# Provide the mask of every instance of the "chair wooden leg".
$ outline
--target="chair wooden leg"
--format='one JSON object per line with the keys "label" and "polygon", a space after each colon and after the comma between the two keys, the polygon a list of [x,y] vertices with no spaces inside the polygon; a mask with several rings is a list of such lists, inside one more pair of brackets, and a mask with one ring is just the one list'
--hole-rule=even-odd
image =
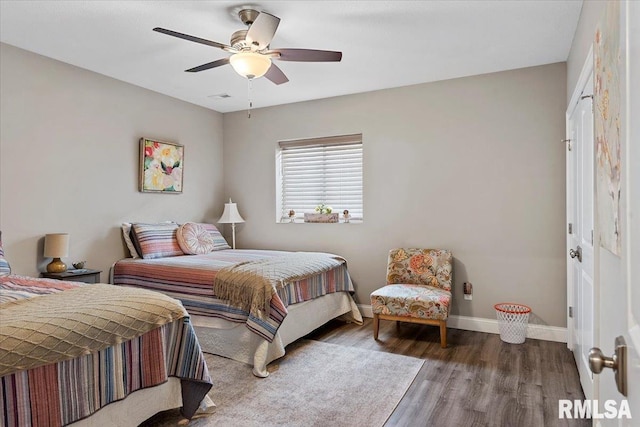
{"label": "chair wooden leg", "polygon": [[447,346],[447,339],[446,335],[447,333],[446,326],[446,322],[441,320],[440,325],[440,334],[441,344],[441,348],[446,348]]}
{"label": "chair wooden leg", "polygon": [[379,315],[374,313],[373,321],[374,335],[374,339],[376,340],[378,339],[379,327]]}

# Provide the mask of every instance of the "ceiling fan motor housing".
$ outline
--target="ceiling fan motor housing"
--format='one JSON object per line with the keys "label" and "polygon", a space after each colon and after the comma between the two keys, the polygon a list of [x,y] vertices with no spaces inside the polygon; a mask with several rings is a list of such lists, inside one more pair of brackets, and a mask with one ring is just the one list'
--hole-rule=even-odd
{"label": "ceiling fan motor housing", "polygon": [[235,49],[237,50],[241,50],[249,45],[246,41],[247,30],[238,30],[232,34],[230,41],[230,45]]}
{"label": "ceiling fan motor housing", "polygon": [[238,12],[238,15],[240,19],[245,25],[250,26],[255,20],[260,13],[259,11],[252,9],[243,9]]}

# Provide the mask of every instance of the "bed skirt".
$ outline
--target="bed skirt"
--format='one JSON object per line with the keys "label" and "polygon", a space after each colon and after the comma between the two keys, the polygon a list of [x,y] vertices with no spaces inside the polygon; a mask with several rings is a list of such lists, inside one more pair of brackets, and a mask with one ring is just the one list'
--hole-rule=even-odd
{"label": "bed skirt", "polygon": [[136,391],[123,400],[115,402],[103,408],[89,417],[72,424],[73,427],[133,426],[138,425],[159,412],[174,408],[178,408],[182,406],[181,392],[181,383],[179,378],[174,377],[170,377],[166,383],[150,388]]}
{"label": "bed skirt", "polygon": [[258,377],[268,377],[267,364],[276,359],[285,355],[285,346],[306,335],[332,319],[340,317],[347,321],[362,323],[362,317],[351,295],[346,292],[336,292],[311,300],[288,306],[288,314],[271,343],[252,332],[243,324],[231,322],[221,319],[195,315],[192,316],[192,323],[203,351],[253,365],[253,374]]}

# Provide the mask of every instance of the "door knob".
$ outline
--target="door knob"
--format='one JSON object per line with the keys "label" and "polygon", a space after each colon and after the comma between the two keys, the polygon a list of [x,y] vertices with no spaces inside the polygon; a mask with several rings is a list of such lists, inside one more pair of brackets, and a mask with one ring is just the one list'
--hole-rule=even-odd
{"label": "door knob", "polygon": [[576,246],[578,247],[574,250],[575,249],[570,249],[569,253],[572,259],[577,257],[579,262],[582,262],[582,251],[580,246]]}
{"label": "door knob", "polygon": [[605,357],[600,348],[591,348],[589,354],[589,366],[591,370],[594,374],[600,374],[605,367],[608,368],[614,369],[614,371],[618,369],[618,362],[616,357]]}
{"label": "door knob", "polygon": [[618,336],[615,340],[615,351],[613,356],[611,357],[604,356],[600,348],[591,348],[589,352],[589,369],[595,374],[600,374],[604,368],[610,368],[614,370],[616,384],[619,392],[625,396],[627,396],[627,382],[626,378],[627,372],[626,342],[623,336]]}

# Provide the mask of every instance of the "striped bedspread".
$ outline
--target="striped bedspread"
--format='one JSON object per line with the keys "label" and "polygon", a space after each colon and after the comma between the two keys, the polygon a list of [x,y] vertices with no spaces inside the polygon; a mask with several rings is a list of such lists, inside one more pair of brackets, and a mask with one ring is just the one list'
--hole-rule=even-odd
{"label": "striped bedspread", "polygon": [[[108,404],[123,399],[137,390],[162,384],[171,376],[181,378],[183,393],[183,414],[190,419],[211,386],[210,376],[189,317],[185,317],[164,324],[132,339],[75,358],[16,371],[0,377],[0,426],[59,426],[66,425],[89,416]],[[2,314],[2,307],[24,298],[46,298],[47,294],[64,294],[64,290],[93,285],[45,279],[36,279],[18,276],[0,277],[0,300],[9,304],[0,304],[0,318]]]}
{"label": "striped bedspread", "polygon": [[271,343],[279,327],[286,318],[288,305],[310,300],[330,293],[354,290],[346,265],[342,263],[337,267],[303,279],[290,282],[277,289],[277,293],[271,298],[268,317],[264,318],[243,310],[215,296],[213,286],[217,272],[244,262],[283,256],[292,252],[264,250],[228,250],[215,251],[204,255],[189,255],[156,259],[125,259],[117,262],[114,267],[113,283],[117,285],[135,286],[158,291],[180,300],[189,313],[220,318],[234,322],[245,323],[248,328]]}
{"label": "striped bedspread", "polygon": [[0,276],[0,304],[17,301],[28,298],[40,295],[44,295],[56,293],[65,290],[77,288],[86,284],[79,282],[62,281],[51,279],[41,279],[35,280],[31,277],[13,275],[11,276]]}

